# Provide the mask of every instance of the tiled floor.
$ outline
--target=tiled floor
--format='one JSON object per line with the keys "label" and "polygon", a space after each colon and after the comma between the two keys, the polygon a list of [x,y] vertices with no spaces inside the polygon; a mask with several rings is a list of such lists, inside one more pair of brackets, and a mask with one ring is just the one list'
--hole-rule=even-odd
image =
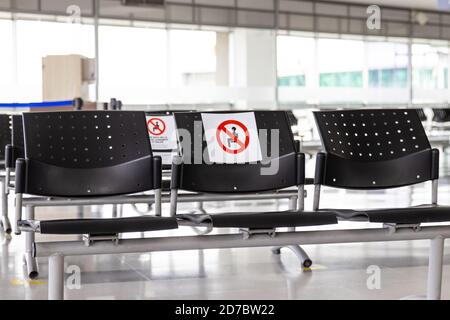
{"label": "tiled floor", "polygon": [[[425,293],[428,261],[428,241],[322,245],[303,246],[315,262],[312,271],[302,271],[294,255],[286,250],[279,256],[272,255],[270,248],[204,250],[134,254],[67,257],[66,264],[81,269],[81,288],[66,288],[66,298],[71,299],[399,299],[406,296]],[[16,236],[9,239],[1,233],[0,264],[0,299],[47,299],[47,259],[39,259],[40,279],[28,282],[24,277],[21,253],[23,249],[22,239]],[[341,207],[396,207],[424,203],[429,200],[429,185],[412,188],[404,188],[387,192],[347,192],[339,190],[325,190],[322,198],[323,207],[334,206],[338,203]],[[250,203],[206,203],[206,209],[210,212],[222,212],[240,210],[274,210],[287,208],[287,200]],[[76,208],[53,208],[37,210],[37,219],[47,219],[76,216]],[[443,292],[443,298],[450,299],[450,249],[446,247]],[[380,289],[369,289],[367,283],[371,281],[368,266],[377,266],[380,271]],[[85,216],[111,216],[111,206],[85,208]],[[440,190],[440,204],[450,204],[450,183],[443,178]],[[368,227],[366,223],[340,223],[338,229]],[[180,230],[171,231],[166,234],[193,234],[190,229],[185,227]],[[125,216],[137,214],[131,206],[125,206],[123,210]],[[194,209],[189,205],[182,205],[179,210],[185,212]],[[37,241],[48,241],[49,237],[38,236]],[[311,208],[311,196],[308,196],[306,207]],[[311,195],[313,189],[307,188]]]}

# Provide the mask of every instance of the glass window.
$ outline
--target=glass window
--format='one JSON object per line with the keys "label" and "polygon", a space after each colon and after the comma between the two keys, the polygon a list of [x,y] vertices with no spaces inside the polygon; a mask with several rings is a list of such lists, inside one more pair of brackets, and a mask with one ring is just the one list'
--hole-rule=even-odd
{"label": "glass window", "polygon": [[365,55],[364,50],[364,45],[363,41],[348,40],[340,39],[318,39],[318,53],[319,83],[320,87],[341,87],[356,88],[363,87],[363,81],[364,59]]}
{"label": "glass window", "polygon": [[408,63],[408,48],[407,44],[400,43],[378,42],[367,42],[367,58],[369,73],[369,87],[374,88],[406,88],[408,83],[407,69]]}
{"label": "glass window", "polygon": [[101,101],[109,101],[113,96],[129,104],[161,103],[165,102],[165,96],[163,88],[167,88],[167,56],[166,31],[161,29],[108,26],[99,26],[99,97]]}
{"label": "glass window", "polygon": [[15,73],[14,68],[12,30],[12,22],[8,20],[0,20],[0,48],[2,48],[0,51],[0,85],[3,87],[0,91],[0,102],[12,102],[14,99],[14,95],[13,93],[15,88],[14,73]]}
{"label": "glass window", "polygon": [[60,55],[77,54],[92,58],[95,56],[94,30],[93,26],[89,25],[35,21],[19,21],[17,23],[18,75],[18,99],[25,101],[40,101],[42,98],[42,58],[48,55]]}
{"label": "glass window", "polygon": [[413,88],[430,89],[444,89],[448,88],[447,70],[448,68],[448,48],[444,47],[434,46],[426,44],[413,44],[412,48],[413,80]]}
{"label": "glass window", "polygon": [[358,71],[352,72],[343,72],[321,73],[320,76],[320,87],[363,87],[363,81],[362,72]]}
{"label": "glass window", "polygon": [[314,64],[315,56],[315,46],[313,38],[307,38],[291,36],[277,36],[277,58],[278,80],[278,86],[285,87],[304,87],[307,85],[307,81],[313,81]]}
{"label": "glass window", "polygon": [[170,87],[184,87],[197,86],[201,87],[210,86],[215,86],[216,82],[216,33],[207,31],[177,30],[169,30],[170,44]]}

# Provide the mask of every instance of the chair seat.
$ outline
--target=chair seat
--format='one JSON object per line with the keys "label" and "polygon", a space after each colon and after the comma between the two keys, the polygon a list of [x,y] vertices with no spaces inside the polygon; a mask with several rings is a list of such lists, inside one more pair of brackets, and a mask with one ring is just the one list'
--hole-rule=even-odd
{"label": "chair seat", "polygon": [[422,205],[418,206],[401,208],[392,208],[380,209],[360,210],[336,209],[322,209],[317,212],[333,212],[338,217],[342,219],[355,221],[360,220],[376,223],[414,224],[438,222],[446,222],[450,221],[450,206],[428,205]]}
{"label": "chair seat", "polygon": [[95,234],[99,235],[104,234],[112,234],[134,232],[140,232],[175,229],[179,227],[175,218],[169,218],[148,216],[144,217],[135,217],[111,219],[76,219],[62,220],[40,221],[40,234]]}
{"label": "chair seat", "polygon": [[262,229],[268,229],[286,227],[317,226],[318,225],[337,224],[337,219],[335,215],[331,213],[303,212],[286,211],[282,212],[256,213],[232,213],[208,215],[181,215],[176,217],[198,223],[210,222],[214,228],[239,228]]}

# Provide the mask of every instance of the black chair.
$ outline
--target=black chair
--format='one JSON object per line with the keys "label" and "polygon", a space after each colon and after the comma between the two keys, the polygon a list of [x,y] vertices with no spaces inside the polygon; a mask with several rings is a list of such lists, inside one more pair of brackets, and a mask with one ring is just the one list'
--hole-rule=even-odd
{"label": "black chair", "polygon": [[[172,167],[171,200],[171,215],[175,216],[177,212],[177,191],[181,190],[204,193],[228,194],[235,195],[252,193],[257,194],[292,187],[298,188],[298,205],[291,205],[290,210],[283,212],[233,213],[206,215],[177,214],[180,224],[195,225],[201,224],[215,228],[242,228],[247,234],[274,232],[276,228],[287,227],[292,231],[295,227],[333,224],[338,222],[333,214],[320,214],[304,212],[304,188],[305,180],[304,155],[296,151],[288,117],[285,111],[256,111],[254,113],[258,130],[265,130],[271,134],[276,130],[279,134],[279,154],[263,154],[263,160],[256,163],[221,164],[217,163],[209,164],[201,155],[206,154],[207,143],[203,138],[202,113],[175,113],[175,117],[179,135],[181,130],[186,130],[195,141],[202,141],[200,146],[181,136],[182,159],[175,159]],[[305,253],[298,247],[290,247],[300,258],[305,267],[310,266],[311,262]],[[278,170],[273,174],[265,175],[260,172],[265,168],[278,163]],[[275,137],[267,140],[267,150],[271,150],[271,144],[275,142]],[[216,114],[230,115],[226,118],[232,118],[236,112],[221,112]],[[200,153],[201,160],[195,158]],[[279,247],[273,251],[279,253]]]}
{"label": "black chair", "polygon": [[291,110],[287,110],[289,111],[286,111],[288,116],[291,127],[293,126],[297,126],[298,124],[298,120],[293,111]]}
{"label": "black chair", "polygon": [[4,165],[5,157],[5,149],[6,145],[10,143],[11,139],[10,115],[6,114],[0,114],[0,163]]}
{"label": "black chair", "polygon": [[343,219],[354,219],[387,224],[396,227],[404,225],[417,225],[421,223],[450,221],[450,207],[446,207],[437,205],[437,193],[439,173],[439,151],[431,148],[418,114],[416,110],[407,109],[403,110],[363,110],[341,111],[315,112],[314,115],[326,153],[317,154],[315,179],[314,210],[319,210],[321,185],[338,188],[366,190],[386,189],[412,185],[432,180],[432,191],[431,204],[413,207],[363,210],[329,209]]}
{"label": "black chair", "polygon": [[417,110],[417,111],[420,121],[424,122],[428,120],[426,119],[428,119],[426,114],[424,110],[425,109],[420,108],[418,109]]}
{"label": "black chair", "polygon": [[433,113],[433,118],[431,119],[435,122],[440,123],[449,122],[450,120],[450,109],[434,108],[432,109]]}
{"label": "black chair", "polygon": [[[13,115],[11,118],[11,136],[10,143],[6,146],[5,151],[6,156],[5,163],[6,170],[8,170],[7,177],[9,181],[10,175],[8,174],[15,170],[15,164],[17,159],[23,158],[25,153],[24,144],[24,140],[22,119],[22,115]],[[10,184],[8,180],[8,187]]]}
{"label": "black chair", "polygon": [[47,221],[34,221],[34,208],[27,207],[27,216],[22,220],[22,203],[26,207],[26,199],[21,200],[23,194],[51,197],[68,198],[67,205],[71,205],[71,198],[95,199],[101,197],[115,196],[115,199],[130,194],[154,190],[156,211],[161,211],[161,158],[153,156],[147,132],[144,112],[120,111],[79,111],[67,112],[23,113],[23,120],[25,151],[25,158],[16,160],[16,219],[18,231],[26,231],[28,238],[25,258],[30,277],[37,277],[37,266],[32,254],[35,231],[44,234],[72,234],[85,235],[89,240],[98,236],[113,235],[115,239],[122,233],[172,229],[177,228],[176,218],[165,218],[149,216],[109,219],[78,219]]}
{"label": "black chair", "polygon": [[5,153],[6,145],[10,143],[11,139],[10,115],[6,114],[0,114],[0,172],[0,187],[1,215],[0,226],[4,232],[11,233],[11,226],[8,217],[8,212],[7,193],[8,189],[6,180],[5,163]]}

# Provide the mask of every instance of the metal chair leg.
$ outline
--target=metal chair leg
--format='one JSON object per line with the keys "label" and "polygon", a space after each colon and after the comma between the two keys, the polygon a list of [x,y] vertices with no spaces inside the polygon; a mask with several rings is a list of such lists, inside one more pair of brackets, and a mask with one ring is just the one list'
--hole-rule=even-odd
{"label": "metal chair leg", "polygon": [[[34,256],[35,232],[25,232],[25,248],[24,261],[26,265],[27,272],[27,276],[31,279],[36,279],[39,275],[38,269],[37,260]],[[26,220],[34,220],[35,214],[35,208],[31,206],[26,206]]]}
{"label": "metal chair leg", "polygon": [[[287,248],[291,250],[297,257],[300,261],[302,268],[310,268],[312,265],[312,261],[308,255],[302,247],[298,245],[291,245],[289,246],[284,246]],[[297,208],[297,197],[292,197],[289,201],[289,210],[296,210]],[[281,253],[281,248],[284,248],[282,247],[276,247],[272,248],[272,253],[277,255]],[[295,227],[287,228],[288,232],[295,232]]]}
{"label": "metal chair leg", "polygon": [[297,257],[299,260],[301,264],[302,268],[310,268],[312,265],[312,261],[309,257],[307,253],[303,250],[301,246],[297,245],[289,245],[291,246],[279,247],[273,247],[272,249],[272,253],[277,255],[281,253],[281,249],[284,248],[290,249]]}
{"label": "metal chair leg", "polygon": [[427,300],[440,300],[441,298],[442,279],[443,263],[444,247],[444,243],[445,239],[440,236],[430,240],[430,246],[429,260],[428,273],[427,296]]}
{"label": "metal chair leg", "polygon": [[8,196],[6,183],[4,178],[2,178],[0,182],[1,186],[0,190],[1,196],[1,200],[0,198],[1,204],[1,218],[0,222],[2,230],[8,234],[12,233],[12,229],[10,221],[8,215]]}
{"label": "metal chair leg", "polygon": [[48,300],[64,300],[64,256],[61,254],[55,254],[49,257],[48,285]]}
{"label": "metal chair leg", "polygon": [[427,294],[425,295],[412,295],[402,298],[402,300],[441,300],[442,278],[443,265],[444,247],[444,243],[445,239],[440,236],[430,240],[429,264],[428,267]]}

